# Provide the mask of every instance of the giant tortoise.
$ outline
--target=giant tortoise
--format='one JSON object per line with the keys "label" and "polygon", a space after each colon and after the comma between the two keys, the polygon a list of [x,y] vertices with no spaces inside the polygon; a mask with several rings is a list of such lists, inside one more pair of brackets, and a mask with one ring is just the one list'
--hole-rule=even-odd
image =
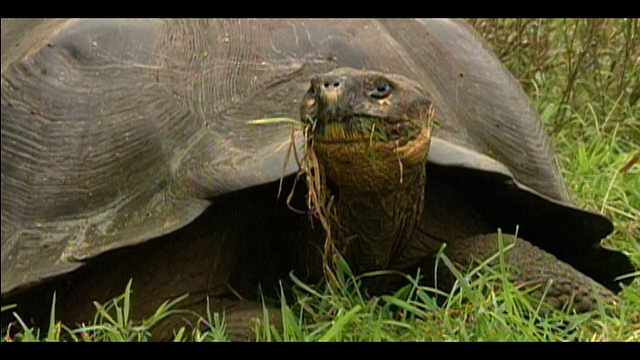
{"label": "giant tortoise", "polygon": [[[332,238],[356,273],[385,269],[429,273],[441,244],[453,262],[463,268],[494,253],[498,228],[514,246],[507,254],[517,280],[556,308],[571,304],[576,311],[589,311],[599,299],[613,299],[620,287],[615,278],[634,269],[623,253],[601,247],[600,242],[614,229],[610,220],[572,205],[543,128],[518,83],[470,26],[458,20],[231,19],[2,20],[2,304],[18,302],[18,313],[37,322],[40,308],[48,312],[52,292],[57,291],[57,314],[68,323],[91,320],[93,301],[102,302],[121,293],[129,279],[133,279],[133,312],[138,319],[151,314],[164,300],[190,293],[183,306],[203,314],[208,303],[212,311],[226,311],[229,327],[244,335],[246,320],[255,314],[258,289],[272,292],[291,271],[311,282],[322,278],[325,242]],[[314,154],[323,195],[332,197],[332,217],[312,216],[323,204],[308,202],[308,182],[295,181],[299,166],[292,158],[291,143],[297,154]],[[399,284],[386,277],[362,283],[372,293],[389,291]],[[255,123],[254,119],[297,118],[303,126],[295,127],[286,122]],[[444,271],[438,286],[451,286]],[[165,331],[181,319],[166,320]],[[323,219],[331,222],[330,228],[319,224]]]}

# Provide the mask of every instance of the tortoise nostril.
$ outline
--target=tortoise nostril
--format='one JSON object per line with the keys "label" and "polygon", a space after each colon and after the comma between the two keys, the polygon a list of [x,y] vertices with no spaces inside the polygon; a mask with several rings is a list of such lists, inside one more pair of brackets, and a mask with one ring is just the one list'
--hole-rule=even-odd
{"label": "tortoise nostril", "polygon": [[339,87],[342,84],[338,81],[332,81],[334,82],[325,81],[323,84],[324,88],[327,89],[331,87],[331,86],[335,88]]}

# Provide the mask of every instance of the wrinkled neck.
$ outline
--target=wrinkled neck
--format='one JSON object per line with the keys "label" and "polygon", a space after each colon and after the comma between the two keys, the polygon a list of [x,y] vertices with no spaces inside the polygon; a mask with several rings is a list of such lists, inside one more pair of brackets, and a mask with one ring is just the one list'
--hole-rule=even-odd
{"label": "wrinkled neck", "polygon": [[337,241],[340,246],[345,249],[345,254],[353,270],[358,273],[376,270],[388,269],[390,264],[402,251],[415,232],[423,208],[426,178],[426,172],[424,164],[418,164],[408,168],[403,169],[402,182],[396,180],[391,182],[383,189],[372,190],[364,186],[345,186],[341,185],[335,209],[338,221]]}

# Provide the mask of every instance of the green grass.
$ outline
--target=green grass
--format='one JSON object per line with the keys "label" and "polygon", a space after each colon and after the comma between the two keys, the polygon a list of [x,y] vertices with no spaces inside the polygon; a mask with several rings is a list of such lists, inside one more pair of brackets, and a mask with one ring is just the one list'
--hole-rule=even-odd
{"label": "green grass", "polygon": [[558,161],[571,194],[580,206],[601,212],[615,222],[616,230],[605,244],[627,251],[636,264],[640,263],[640,166],[637,162],[640,157],[640,19],[558,19],[492,20],[474,19],[473,24],[484,34],[506,65],[515,75],[529,94],[534,106],[538,110],[552,137]]}
{"label": "green grass", "polygon": [[[636,265],[640,265],[640,48],[640,19],[570,19],[473,19],[472,23],[483,35],[526,90],[552,138],[558,160],[571,194],[580,206],[601,212],[615,222],[615,232],[605,240],[605,245],[626,251]],[[386,296],[370,298],[360,292],[357,286],[359,279],[352,276],[346,263],[339,257],[334,259],[335,279],[330,286],[311,286],[293,278],[294,289],[282,288],[297,294],[288,302],[283,300],[280,307],[282,329],[269,324],[267,313],[255,330],[260,341],[640,341],[640,283],[636,281],[622,292],[618,309],[612,312],[605,304],[592,313],[575,315],[549,309],[510,283],[498,255],[498,266],[481,265],[463,274],[457,273],[458,283],[449,295],[418,285],[413,277],[408,277],[412,284]],[[60,341],[144,341],[150,339],[151,326],[165,316],[179,310],[180,299],[168,302],[152,317],[138,323],[129,319],[129,286],[121,297],[105,305],[96,304],[96,318],[93,324],[72,329],[56,322],[53,315],[48,329],[40,330],[26,328],[17,314],[13,326],[21,329],[18,335],[6,336],[4,341]],[[224,317],[215,314],[203,314],[204,329],[177,329],[176,341],[225,341]],[[439,304],[433,300],[436,295],[447,299]],[[448,265],[448,259],[441,254],[440,260]]]}

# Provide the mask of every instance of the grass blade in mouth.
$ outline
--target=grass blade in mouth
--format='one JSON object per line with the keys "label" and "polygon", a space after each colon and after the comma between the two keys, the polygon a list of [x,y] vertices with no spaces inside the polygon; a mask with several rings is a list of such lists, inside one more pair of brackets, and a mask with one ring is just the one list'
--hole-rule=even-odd
{"label": "grass blade in mouth", "polygon": [[256,119],[247,121],[248,124],[261,124],[282,123],[289,123],[297,125],[303,125],[303,124],[300,120],[292,119],[294,118],[280,117],[276,117],[274,118],[268,118]]}
{"label": "grass blade in mouth", "polygon": [[356,117],[347,121],[323,122],[319,123],[314,121],[305,123],[312,124],[312,130],[316,139],[322,142],[351,142],[355,141],[382,142],[400,141],[402,143],[415,139],[414,132],[418,131],[419,127],[411,121],[400,121],[394,122],[368,117]]}

